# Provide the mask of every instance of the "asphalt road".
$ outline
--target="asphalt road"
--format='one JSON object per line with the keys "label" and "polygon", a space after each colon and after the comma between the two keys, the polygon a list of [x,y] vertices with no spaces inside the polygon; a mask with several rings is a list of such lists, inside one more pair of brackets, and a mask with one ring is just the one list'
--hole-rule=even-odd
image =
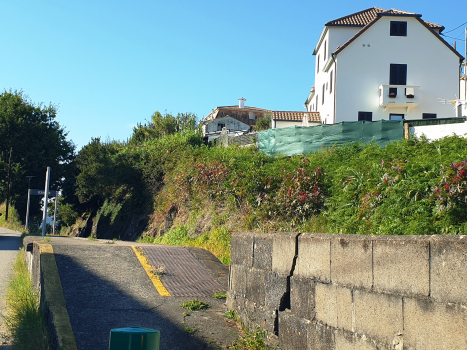
{"label": "asphalt road", "polygon": [[[176,265],[182,264],[180,256],[186,256],[186,247],[173,247],[170,252],[177,249],[177,254],[167,254],[167,248],[164,248],[165,254],[154,246],[144,245],[143,249],[159,259],[167,267],[168,275],[162,279],[174,280],[171,291],[175,295],[178,290],[183,291],[184,296],[161,296],[155,287],[130,246],[78,239],[53,237],[51,240],[70,320],[78,350],[108,350],[110,329],[135,326],[160,330],[161,334],[161,350],[181,350],[216,349],[223,348],[234,340],[238,331],[235,323],[222,316],[226,310],[225,301],[212,298],[212,291],[208,294],[200,294],[206,282],[206,276],[199,280],[200,288],[193,288],[193,282],[187,277],[198,276],[205,267],[207,271],[213,271],[212,262],[197,251],[193,255],[200,264],[193,264],[193,260],[181,267]],[[210,304],[211,308],[206,311],[194,311],[189,316],[179,304],[197,297]],[[221,287],[225,290],[222,275],[214,272],[214,278],[219,277]],[[187,292],[194,290],[192,297]],[[178,257],[175,265],[173,258]],[[185,284],[179,282],[185,280]]]}
{"label": "asphalt road", "polygon": [[19,249],[19,242],[21,234],[15,231],[0,227],[0,349],[3,350],[9,349],[8,342],[4,335],[4,321],[2,316],[5,312],[5,307],[6,303],[5,298],[5,293],[7,288],[10,275],[12,270],[13,264]]}

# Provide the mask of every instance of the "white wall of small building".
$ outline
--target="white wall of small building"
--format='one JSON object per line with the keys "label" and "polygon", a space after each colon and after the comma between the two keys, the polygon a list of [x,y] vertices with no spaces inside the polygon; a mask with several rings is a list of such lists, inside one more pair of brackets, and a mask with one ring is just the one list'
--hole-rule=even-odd
{"label": "white wall of small building", "polygon": [[302,126],[302,121],[284,121],[276,120],[274,124],[274,128],[285,128],[295,126]]}
{"label": "white wall of small building", "polygon": [[452,124],[432,125],[409,127],[409,133],[418,137],[420,137],[423,135],[430,141],[436,140],[448,136],[457,135],[463,137],[467,137],[467,123],[456,123]]}
{"label": "white wall of small building", "polygon": [[226,117],[217,119],[211,121],[207,124],[205,128],[203,128],[204,133],[207,133],[219,131],[218,129],[218,125],[221,124],[225,124],[225,127],[229,130],[249,130],[250,126],[235,119],[231,117]]}

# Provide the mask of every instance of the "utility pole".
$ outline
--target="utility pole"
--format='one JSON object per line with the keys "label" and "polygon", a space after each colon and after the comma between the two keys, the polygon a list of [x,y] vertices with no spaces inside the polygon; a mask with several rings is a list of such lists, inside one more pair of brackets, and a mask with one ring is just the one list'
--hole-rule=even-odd
{"label": "utility pole", "polygon": [[9,203],[10,199],[10,192],[11,174],[11,165],[12,151],[12,147],[10,148],[9,163],[8,178],[7,191],[6,208],[5,217],[5,221],[8,221]]}

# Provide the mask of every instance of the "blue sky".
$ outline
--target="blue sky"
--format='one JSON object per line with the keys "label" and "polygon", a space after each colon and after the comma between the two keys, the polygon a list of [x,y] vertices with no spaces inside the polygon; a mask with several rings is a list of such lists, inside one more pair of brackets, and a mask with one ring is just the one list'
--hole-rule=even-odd
{"label": "blue sky", "polygon": [[[35,102],[53,103],[59,106],[58,121],[69,133],[68,137],[76,144],[78,150],[94,137],[100,137],[104,140],[126,140],[131,134],[133,126],[150,118],[155,111],[172,113],[191,112],[202,118],[217,106],[237,104],[240,97],[247,98],[246,105],[275,110],[304,110],[302,106],[314,82],[314,57],[312,51],[326,22],[370,7],[393,8],[422,14],[423,19],[444,25],[446,32],[467,21],[464,1],[367,1],[361,0],[324,2],[297,0],[284,1],[242,0],[163,1],[83,0],[79,1],[51,0],[0,0],[0,48],[0,89],[22,90]],[[464,26],[446,35],[463,39]],[[457,40],[459,52],[464,53],[464,41]]]}

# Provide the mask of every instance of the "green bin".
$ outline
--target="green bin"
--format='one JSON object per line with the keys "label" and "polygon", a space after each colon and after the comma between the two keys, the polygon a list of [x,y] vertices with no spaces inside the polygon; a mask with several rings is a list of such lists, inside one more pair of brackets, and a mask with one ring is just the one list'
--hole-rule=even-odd
{"label": "green bin", "polygon": [[129,327],[127,328],[123,328],[113,329],[110,331],[109,350],[159,350],[160,338],[160,332],[157,330],[143,328],[137,327]]}

